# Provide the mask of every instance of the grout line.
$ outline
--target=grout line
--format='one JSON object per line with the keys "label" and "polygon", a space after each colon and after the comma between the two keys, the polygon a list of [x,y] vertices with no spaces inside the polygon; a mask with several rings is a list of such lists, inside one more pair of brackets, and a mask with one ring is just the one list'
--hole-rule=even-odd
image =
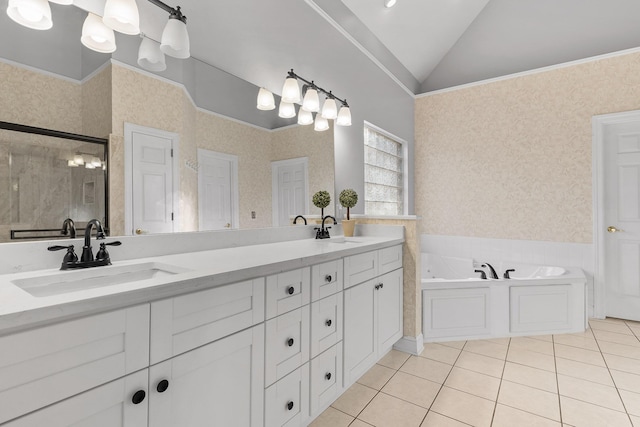
{"label": "grout line", "polygon": [[509,353],[509,350],[511,346],[511,339],[509,339],[509,341],[507,345],[507,351],[503,365],[502,373],[500,377],[500,383],[497,392],[494,404],[494,408],[492,413],[490,425],[493,425],[494,420],[500,394],[501,387],[504,380],[504,373],[506,369],[507,358]]}
{"label": "grout line", "polygon": [[561,426],[563,424],[563,420],[561,400],[561,396],[559,384],[559,379],[558,381],[559,375],[557,365],[557,361],[556,357],[555,348],[556,344],[555,343],[555,337],[556,336],[552,335],[553,353],[554,353],[553,357],[554,361],[556,384],[557,396],[559,412]]}

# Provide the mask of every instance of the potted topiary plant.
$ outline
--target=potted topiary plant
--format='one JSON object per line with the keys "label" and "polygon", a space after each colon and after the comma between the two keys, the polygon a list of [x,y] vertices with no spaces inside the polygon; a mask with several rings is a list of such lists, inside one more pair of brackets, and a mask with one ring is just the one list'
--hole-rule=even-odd
{"label": "potted topiary plant", "polygon": [[355,220],[350,220],[350,208],[352,208],[356,205],[358,200],[358,196],[356,192],[352,189],[344,189],[339,196],[339,200],[342,206],[348,209],[347,210],[346,219],[342,219],[342,224],[344,236],[348,236],[349,237],[353,236],[355,224]]}
{"label": "potted topiary plant", "polygon": [[321,217],[319,221],[315,221],[318,223],[321,223],[324,216],[324,208],[330,204],[331,199],[330,194],[326,191],[322,190],[315,193],[312,198],[313,204],[317,207],[321,209]]}

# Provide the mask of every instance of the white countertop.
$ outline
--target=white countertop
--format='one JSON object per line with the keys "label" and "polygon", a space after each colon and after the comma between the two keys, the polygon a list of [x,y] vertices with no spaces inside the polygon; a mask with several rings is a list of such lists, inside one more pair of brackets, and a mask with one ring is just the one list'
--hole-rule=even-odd
{"label": "white countertop", "polygon": [[379,236],[359,236],[346,243],[337,243],[341,239],[337,236],[326,240],[306,239],[192,252],[120,261],[112,258],[113,266],[96,267],[89,270],[108,269],[126,265],[154,262],[184,268],[187,272],[131,282],[43,297],[34,297],[11,282],[21,279],[54,275],[71,275],[80,270],[61,271],[54,269],[0,275],[0,335],[47,323],[166,298],[195,291],[286,271],[403,243],[403,238]]}

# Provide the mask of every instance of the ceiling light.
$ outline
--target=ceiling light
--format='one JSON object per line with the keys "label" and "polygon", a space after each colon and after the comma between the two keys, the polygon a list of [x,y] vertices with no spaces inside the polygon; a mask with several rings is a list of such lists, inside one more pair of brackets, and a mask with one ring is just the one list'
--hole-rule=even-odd
{"label": "ceiling light", "polygon": [[88,48],[101,53],[111,53],[116,50],[115,37],[113,30],[105,25],[101,18],[93,13],[89,13],[83,24],[81,40],[82,44]]}
{"label": "ceiling light", "polygon": [[336,121],[336,124],[342,126],[351,126],[352,123],[351,118],[350,108],[346,105],[341,107]]}
{"label": "ceiling light", "polygon": [[260,110],[266,111],[275,109],[275,102],[274,98],[273,93],[268,90],[264,88],[260,88],[257,99],[257,108]]}
{"label": "ceiling light", "polygon": [[297,80],[294,76],[291,75],[293,69],[285,80],[282,91],[282,101],[290,103],[296,103],[301,100],[300,91]]}
{"label": "ceiling light", "polygon": [[298,119],[297,123],[300,125],[309,125],[313,123],[314,123],[314,121],[313,114],[309,111],[302,109],[301,108],[298,115]]}
{"label": "ceiling light", "polygon": [[41,30],[46,30],[52,28],[51,10],[47,0],[9,0],[7,10],[7,15],[14,21],[19,24],[32,29]]}
{"label": "ceiling light", "polygon": [[329,129],[328,119],[324,118],[321,114],[316,114],[314,129],[316,131],[325,131]]}
{"label": "ceiling light", "polygon": [[396,4],[396,0],[384,0],[384,5],[386,8],[390,8],[394,6]]}
{"label": "ceiling light", "polygon": [[283,99],[280,103],[279,108],[279,117],[284,118],[290,118],[295,117],[296,113],[293,103],[285,102]]}
{"label": "ceiling light", "polygon": [[85,161],[84,162],[84,158],[82,154],[76,154],[73,160],[76,165],[84,165]]}
{"label": "ceiling light", "polygon": [[104,7],[104,11],[103,22],[110,28],[121,33],[131,35],[135,35],[140,33],[139,20],[139,12],[135,0],[107,0]]}
{"label": "ceiling light", "polygon": [[164,29],[162,36],[160,49],[167,55],[181,59],[185,59],[190,57],[190,42],[186,24],[186,17],[181,12],[179,6],[175,9],[171,9],[169,19]]}
{"label": "ceiling light", "polygon": [[338,114],[336,101],[332,98],[327,98],[324,103],[323,106],[321,115],[326,119],[336,119]]}
{"label": "ceiling light", "polygon": [[319,98],[317,90],[310,86],[306,91],[303,101],[302,108],[309,112],[315,112],[319,111]]}
{"label": "ceiling light", "polygon": [[146,37],[143,37],[139,48],[137,64],[143,68],[152,71],[164,71],[166,68],[165,54],[160,50],[160,44],[153,40]]}

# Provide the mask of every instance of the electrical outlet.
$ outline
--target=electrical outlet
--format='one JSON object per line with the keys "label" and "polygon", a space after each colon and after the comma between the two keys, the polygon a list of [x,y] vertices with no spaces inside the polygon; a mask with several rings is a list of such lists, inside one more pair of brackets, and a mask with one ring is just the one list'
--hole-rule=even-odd
{"label": "electrical outlet", "polygon": [[255,211],[251,211],[251,219],[256,219],[256,213]]}

